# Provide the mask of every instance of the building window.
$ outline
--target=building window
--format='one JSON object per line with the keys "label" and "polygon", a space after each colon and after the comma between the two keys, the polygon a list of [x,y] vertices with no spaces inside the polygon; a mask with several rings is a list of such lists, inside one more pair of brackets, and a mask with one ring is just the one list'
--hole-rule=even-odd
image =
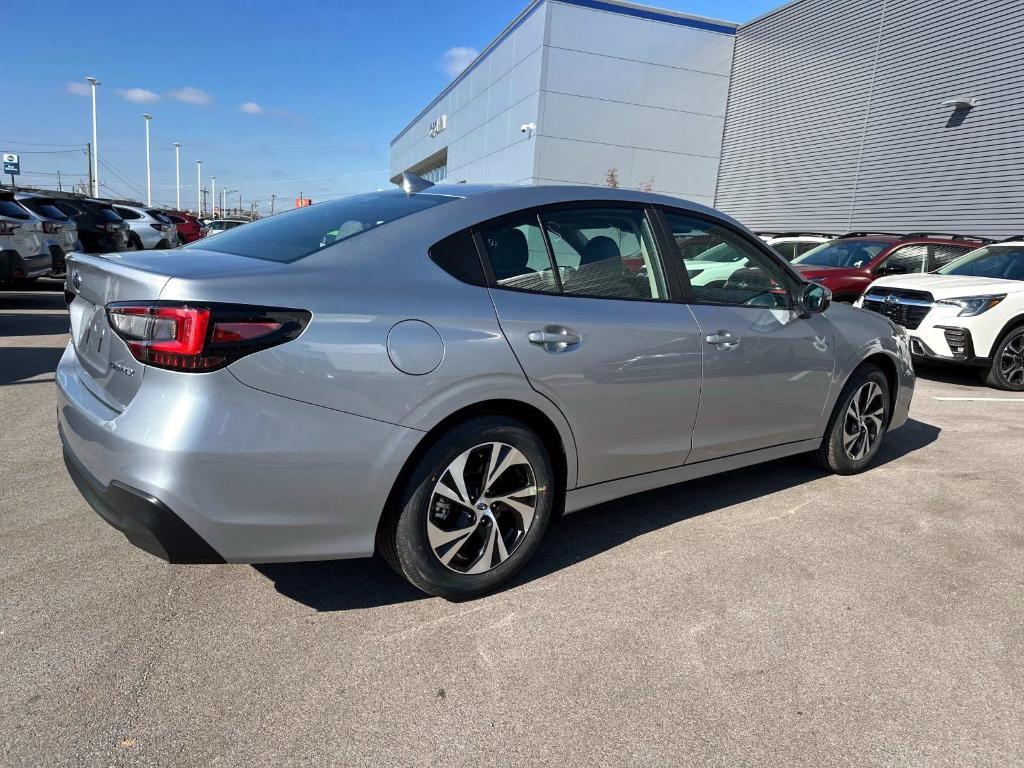
{"label": "building window", "polygon": [[436,184],[444,180],[447,175],[447,166],[446,162],[420,172],[417,175],[426,180]]}

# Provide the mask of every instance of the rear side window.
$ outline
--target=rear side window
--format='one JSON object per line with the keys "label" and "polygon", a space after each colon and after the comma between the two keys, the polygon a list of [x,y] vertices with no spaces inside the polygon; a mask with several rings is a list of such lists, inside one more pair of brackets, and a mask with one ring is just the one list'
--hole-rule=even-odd
{"label": "rear side window", "polygon": [[104,221],[112,223],[120,223],[124,220],[115,211],[113,207],[91,203],[84,203],[83,206],[89,211],[95,214]]}
{"label": "rear side window", "polygon": [[82,211],[66,203],[60,202],[55,202],[54,206],[68,217],[76,217],[81,215]]}
{"label": "rear side window", "polygon": [[0,216],[4,216],[10,218],[25,220],[31,218],[24,208],[12,200],[0,199]]}
{"label": "rear side window", "polygon": [[458,280],[472,285],[481,286],[486,285],[486,280],[474,240],[471,234],[465,233],[447,239],[436,244],[429,249],[429,255],[432,261]]}
{"label": "rear side window", "polygon": [[146,213],[158,221],[162,223],[172,223],[170,218],[158,211],[154,210],[146,210]]}
{"label": "rear side window", "polygon": [[962,247],[947,245],[936,245],[930,247],[932,255],[929,271],[933,271],[942,267],[961,257],[972,250],[971,248]]}
{"label": "rear side window", "polygon": [[182,224],[187,222],[184,218],[174,215],[169,214],[165,216],[173,223],[178,224]]}
{"label": "rear side window", "polygon": [[123,219],[128,220],[133,220],[142,219],[141,215],[127,208],[118,207],[114,209]]}
{"label": "rear side window", "polygon": [[330,246],[407,216],[459,199],[455,197],[425,193],[409,195],[398,189],[381,192],[358,195],[301,208],[254,222],[243,227],[237,225],[212,239],[188,245],[183,248],[210,250],[275,262],[290,263]]}

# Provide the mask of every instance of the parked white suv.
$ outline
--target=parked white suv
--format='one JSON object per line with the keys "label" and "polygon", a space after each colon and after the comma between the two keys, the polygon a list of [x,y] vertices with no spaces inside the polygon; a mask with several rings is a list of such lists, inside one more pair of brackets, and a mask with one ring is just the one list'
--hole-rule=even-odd
{"label": "parked white suv", "polygon": [[49,273],[53,267],[53,257],[44,245],[42,237],[42,223],[14,199],[14,195],[5,191],[0,191],[0,283],[17,283],[30,281]]}
{"label": "parked white suv", "polygon": [[157,210],[140,206],[119,204],[114,203],[114,211],[124,219],[129,228],[129,243],[139,250],[146,249],[164,249],[177,247],[179,244],[176,226],[163,214]]}
{"label": "parked white suv", "polygon": [[855,305],[883,314],[907,329],[913,355],[920,360],[978,367],[984,381],[992,387],[1014,391],[1024,391],[1024,235],[972,251],[932,273],[883,277],[873,283]]}
{"label": "parked white suv", "polygon": [[788,261],[792,261],[797,257],[823,244],[836,239],[837,235],[831,234],[815,233],[786,232],[788,233],[758,233],[759,238],[773,248]]}

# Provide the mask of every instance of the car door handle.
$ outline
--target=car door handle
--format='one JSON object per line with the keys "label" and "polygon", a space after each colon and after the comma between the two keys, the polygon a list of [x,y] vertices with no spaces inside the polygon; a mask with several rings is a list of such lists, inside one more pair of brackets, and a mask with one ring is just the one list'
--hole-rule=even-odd
{"label": "car door handle", "polygon": [[573,333],[567,331],[561,332],[555,332],[539,330],[535,330],[528,333],[528,339],[530,343],[544,346],[553,345],[561,345],[572,346],[581,343],[581,337]]}
{"label": "car door handle", "polygon": [[706,343],[714,345],[720,350],[729,350],[734,349],[741,343],[741,338],[728,331],[720,330],[715,333],[705,336]]}

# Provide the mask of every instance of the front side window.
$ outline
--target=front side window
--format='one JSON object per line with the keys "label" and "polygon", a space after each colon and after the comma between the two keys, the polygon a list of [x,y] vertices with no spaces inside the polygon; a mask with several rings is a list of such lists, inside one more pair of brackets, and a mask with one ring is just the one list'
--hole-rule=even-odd
{"label": "front side window", "polygon": [[793,263],[798,265],[849,268],[858,268],[866,265],[892,244],[892,243],[861,240],[844,240],[840,239],[823,244],[794,259]]}
{"label": "front side window", "polygon": [[[787,308],[792,305],[786,272],[778,262],[739,235],[721,226],[699,218],[679,213],[666,212],[665,219],[672,241],[683,244],[677,255],[681,268],[688,276],[695,302],[701,304]],[[720,253],[727,252],[737,255],[736,260],[718,261],[690,255],[695,249],[690,246],[690,241],[703,243],[714,242],[710,250]]]}
{"label": "front side window", "polygon": [[937,270],[937,274],[1017,280],[1024,280],[1024,246],[1005,246],[995,245],[973,251],[959,259]]}
{"label": "front side window", "polygon": [[928,253],[928,245],[909,245],[898,248],[889,255],[878,269],[878,273],[891,274],[911,274],[924,272]]}

